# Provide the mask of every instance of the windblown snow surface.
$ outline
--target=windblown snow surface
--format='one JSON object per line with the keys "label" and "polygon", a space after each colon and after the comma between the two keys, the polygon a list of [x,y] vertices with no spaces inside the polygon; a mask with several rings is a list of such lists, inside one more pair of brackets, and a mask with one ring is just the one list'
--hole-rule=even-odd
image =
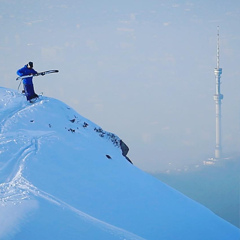
{"label": "windblown snow surface", "polygon": [[119,139],[116,135],[103,131],[100,127],[81,116],[67,105],[55,99],[42,97],[34,104],[28,103],[23,95],[11,89],[0,88],[0,124],[1,128],[0,141],[0,239],[39,240],[58,239],[111,240],[120,239],[135,240],[139,239],[174,240],[239,240],[240,234],[238,229],[229,223],[218,217],[208,209],[188,198],[132,165],[122,154],[119,144]]}

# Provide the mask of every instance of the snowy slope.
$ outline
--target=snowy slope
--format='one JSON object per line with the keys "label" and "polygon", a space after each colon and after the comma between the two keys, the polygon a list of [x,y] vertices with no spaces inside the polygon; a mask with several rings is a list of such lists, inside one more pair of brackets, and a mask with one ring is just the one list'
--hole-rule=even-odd
{"label": "snowy slope", "polygon": [[123,155],[119,146],[119,138],[113,134],[107,133],[95,124],[81,116],[68,106],[57,100],[45,97],[33,104],[27,103],[24,96],[13,90],[0,88],[0,125],[1,129],[0,142],[0,239],[36,239],[105,239],[130,239],[201,240],[237,240],[240,236],[240,230],[220,218],[204,207],[162,183],[158,180],[143,172],[127,161]]}

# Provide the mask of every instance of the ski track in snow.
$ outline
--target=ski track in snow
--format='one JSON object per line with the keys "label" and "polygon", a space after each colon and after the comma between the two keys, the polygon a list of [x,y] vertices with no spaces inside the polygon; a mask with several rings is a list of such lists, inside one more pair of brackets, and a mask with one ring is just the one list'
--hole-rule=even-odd
{"label": "ski track in snow", "polygon": [[12,182],[0,184],[0,202],[2,206],[3,206],[10,202],[15,205],[20,204],[25,200],[29,200],[34,198],[31,195],[31,194],[36,197],[39,197],[49,202],[58,206],[59,207],[67,209],[76,214],[84,220],[89,222],[99,228],[122,240],[144,240],[144,238],[138,236],[132,233],[120,228],[100,220],[91,216],[87,214],[59,199],[50,194],[43,191],[39,189],[32,184],[22,176],[23,165],[20,165],[17,173],[11,181]]}
{"label": "ski track in snow", "polygon": [[[39,149],[39,140],[42,138],[51,136],[54,133],[50,132],[42,132],[40,136],[36,137],[30,130],[25,138],[25,142],[26,142],[10,159],[2,164],[0,167],[0,173],[4,170],[6,173],[6,168],[12,169],[11,172],[6,180],[7,182],[11,180],[16,174],[19,170],[19,169],[23,169],[24,163],[28,156],[32,153],[37,154],[37,153]],[[11,139],[11,134],[7,136],[12,140],[8,140],[2,141],[0,137],[0,145],[7,141],[16,141]]]}
{"label": "ski track in snow", "polygon": [[[9,98],[6,104],[4,104],[4,108],[6,108],[2,111],[7,113],[5,119],[4,117],[0,123],[1,128],[0,137],[0,146],[5,144],[11,142],[11,141],[16,143],[22,141],[24,145],[20,147],[20,148],[8,161],[4,162],[0,162],[0,173],[7,168],[12,169],[12,173],[10,173],[6,181],[10,181],[19,169],[23,169],[23,165],[27,157],[32,153],[37,153],[39,146],[39,139],[43,137],[48,137],[52,135],[52,132],[48,131],[46,132],[25,131],[18,134],[22,135],[18,140],[14,139],[16,132],[12,133],[8,131],[8,123],[14,122],[14,118],[19,115],[25,111],[31,111],[31,107],[32,108],[49,100],[41,100],[33,104],[28,103],[27,104],[24,97],[24,101],[19,101],[13,100],[22,96],[21,94],[12,92],[6,91],[7,98]],[[0,153],[2,152],[0,149]],[[0,115],[1,117],[1,112]]]}
{"label": "ski track in snow", "polygon": [[58,206],[59,207],[67,209],[71,211],[76,214],[84,220],[89,222],[99,228],[103,230],[120,239],[124,240],[144,240],[144,238],[138,236],[132,233],[120,228],[107,223],[91,216],[87,214],[59,199],[50,194],[39,189],[32,184],[22,176],[22,172],[24,169],[24,164],[27,157],[36,150],[34,140],[29,147],[22,150],[23,154],[22,153],[23,159],[19,160],[20,164],[18,166],[18,170],[17,172],[10,182],[0,184],[0,202],[1,206],[5,206],[9,202],[15,205],[21,204],[25,200],[29,200],[33,199],[32,195],[36,197],[39,197],[49,202]]}
{"label": "ski track in snow", "polygon": [[105,222],[91,216],[87,214],[59,199],[39,189],[24,179],[19,186],[23,191],[26,191],[30,192],[37,197],[40,197],[62,208],[68,209],[69,210],[76,214],[83,219],[83,220],[88,221],[100,228],[108,232],[113,235],[120,237],[120,239],[135,240],[144,240],[144,238],[138,236],[132,233],[118,227],[117,227]]}

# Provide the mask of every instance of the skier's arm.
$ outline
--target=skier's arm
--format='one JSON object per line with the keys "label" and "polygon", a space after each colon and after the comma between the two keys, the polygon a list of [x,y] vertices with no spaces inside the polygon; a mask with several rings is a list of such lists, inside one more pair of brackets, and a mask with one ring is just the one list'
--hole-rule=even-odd
{"label": "skier's arm", "polygon": [[17,71],[17,75],[21,76],[25,75],[24,74],[22,70],[22,68]]}
{"label": "skier's arm", "polygon": [[33,72],[32,74],[37,74],[38,72],[33,69],[32,68]]}

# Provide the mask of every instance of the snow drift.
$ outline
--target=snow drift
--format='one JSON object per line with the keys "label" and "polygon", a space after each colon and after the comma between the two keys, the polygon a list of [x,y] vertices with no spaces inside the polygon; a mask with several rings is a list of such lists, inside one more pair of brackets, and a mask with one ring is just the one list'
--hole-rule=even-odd
{"label": "snow drift", "polygon": [[1,129],[0,142],[0,239],[72,239],[132,239],[201,240],[237,240],[240,236],[239,229],[218,217],[206,208],[188,198],[132,165],[122,154],[119,137],[105,131],[95,124],[81,116],[68,106],[61,102],[52,98],[42,97],[34,104],[26,102],[25,97],[16,91],[0,87],[0,125]]}

